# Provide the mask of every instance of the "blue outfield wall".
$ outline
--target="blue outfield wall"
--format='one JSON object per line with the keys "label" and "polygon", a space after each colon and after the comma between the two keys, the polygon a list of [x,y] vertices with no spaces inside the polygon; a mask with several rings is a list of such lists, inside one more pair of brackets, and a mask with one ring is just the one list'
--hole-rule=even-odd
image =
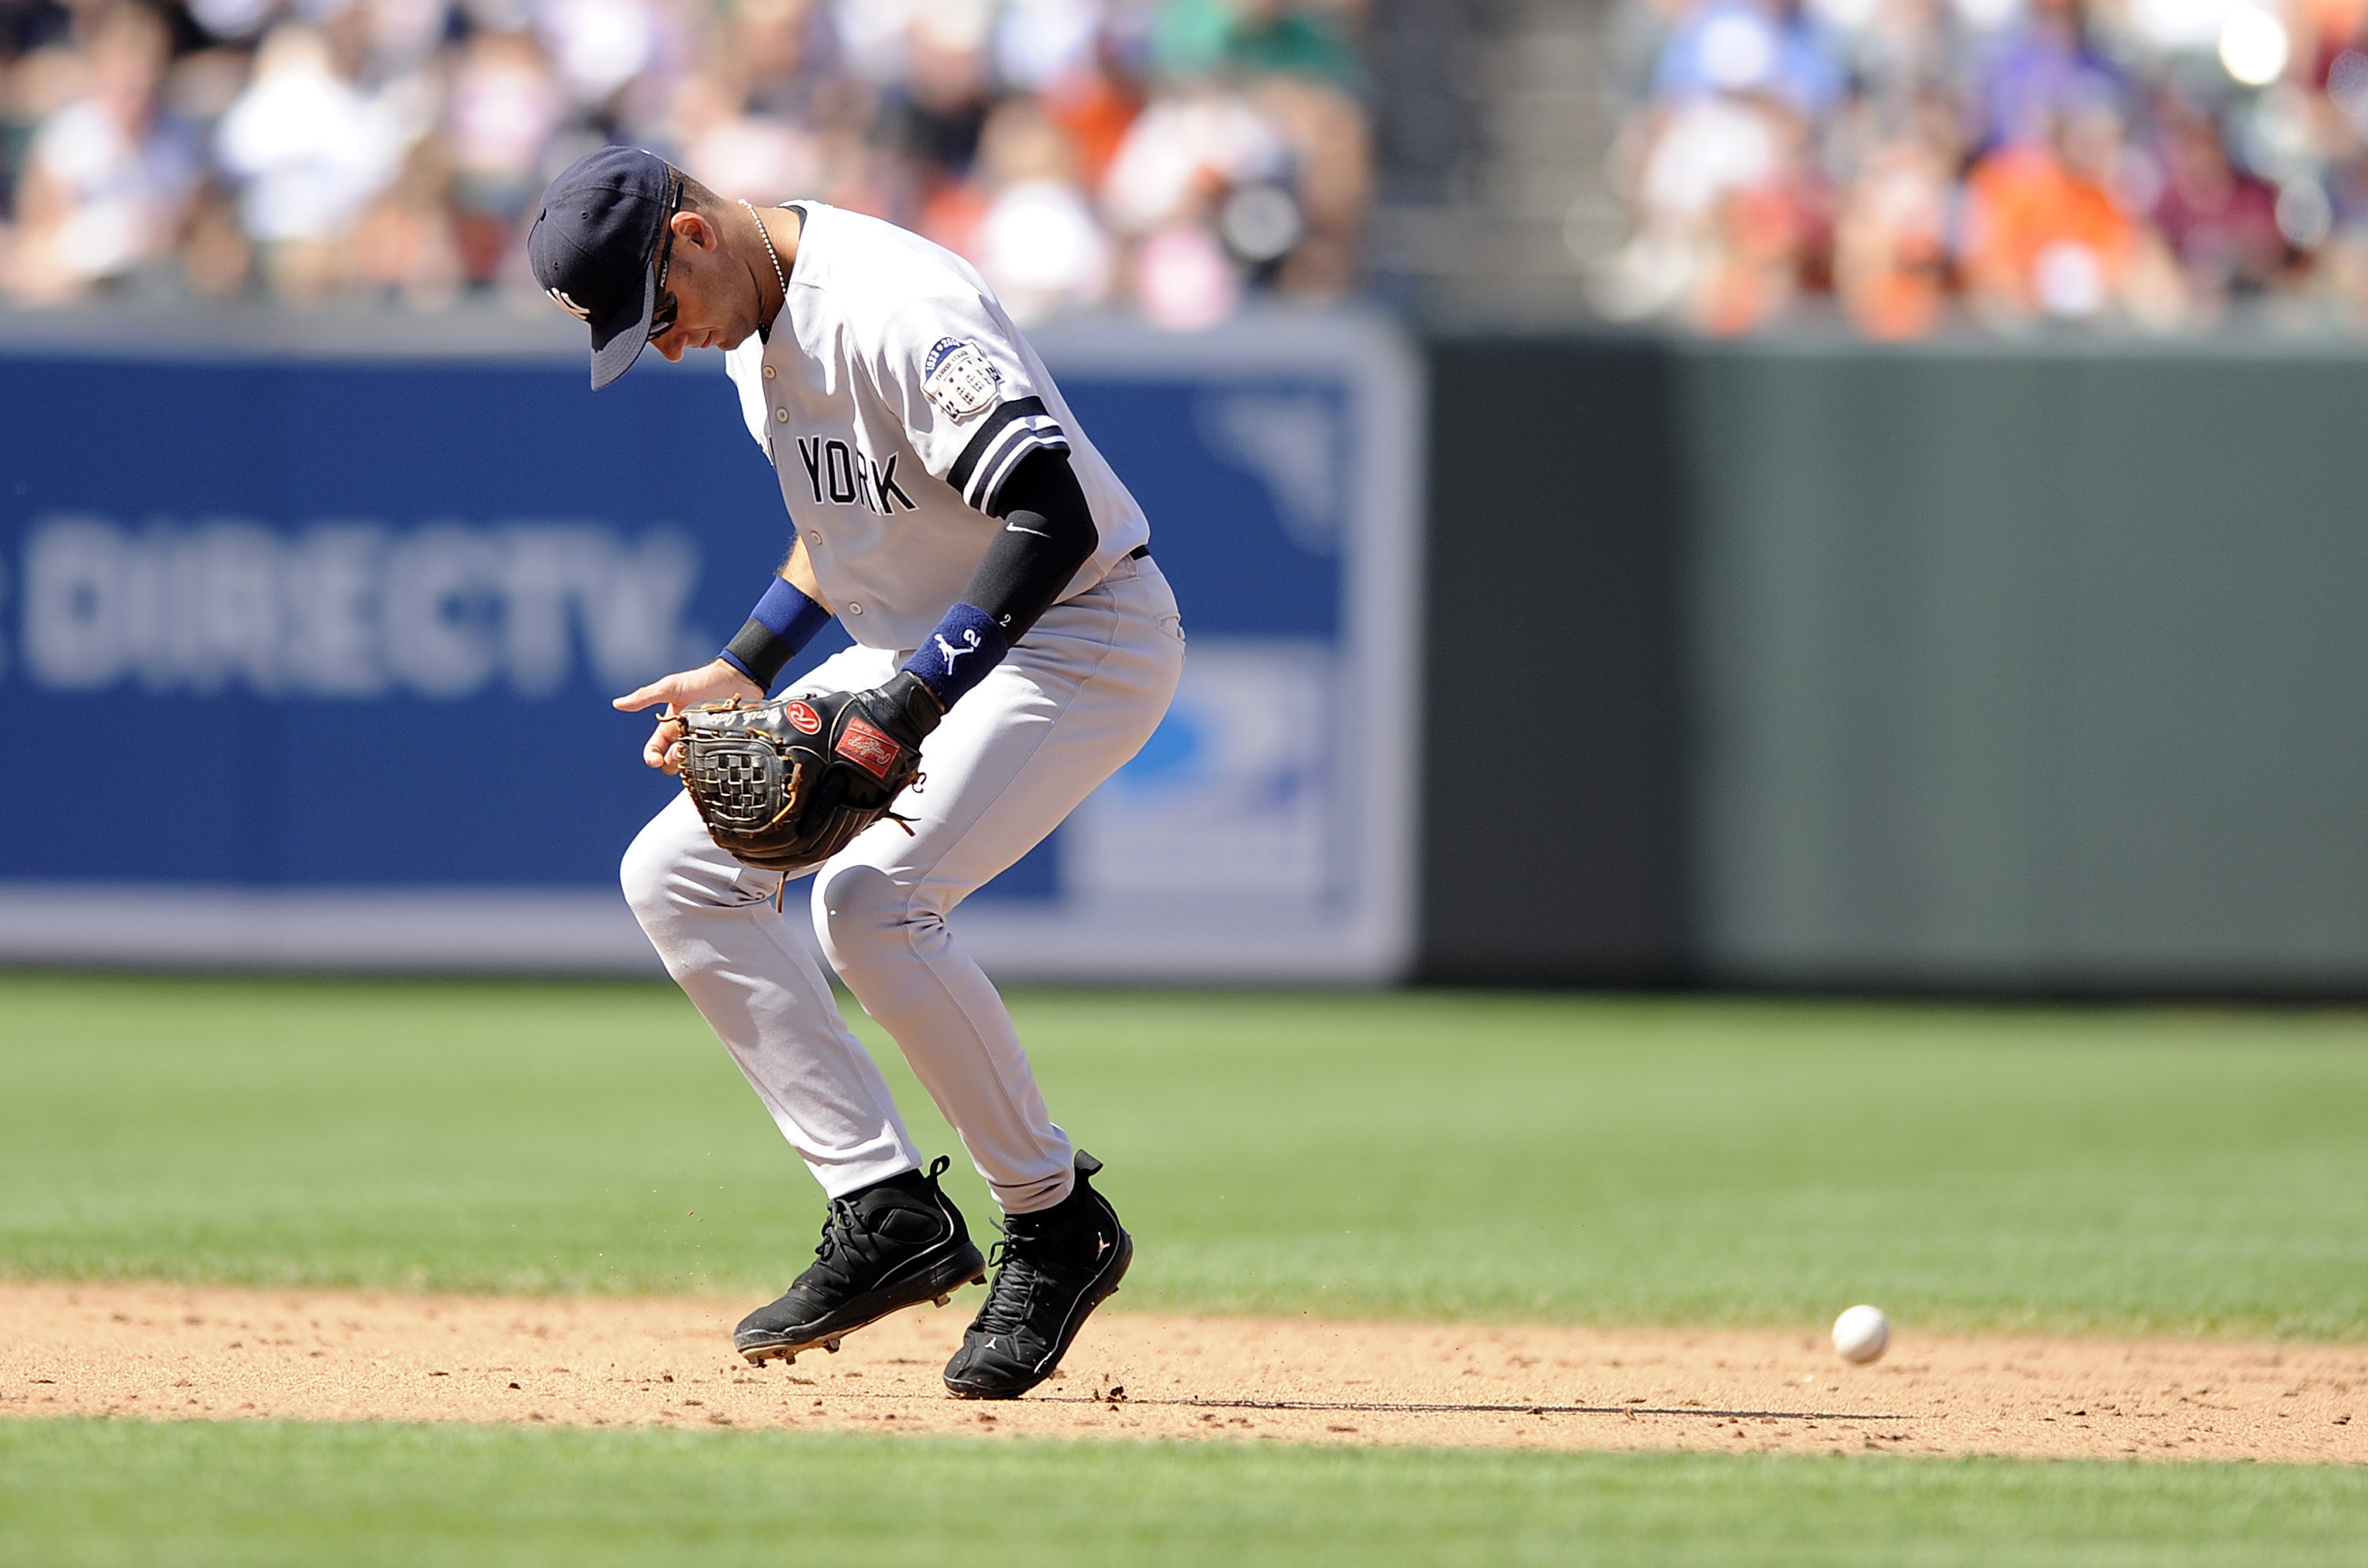
{"label": "blue outfield wall", "polygon": [[712,650],[735,593],[781,545],[768,476],[718,390],[649,379],[593,400],[558,367],[22,360],[8,363],[0,412],[17,451],[6,506],[17,633],[4,698],[19,733],[52,731],[62,697],[85,704],[84,740],[11,749],[0,762],[12,823],[0,846],[0,874],[13,881],[93,880],[283,886],[535,883],[592,887],[609,881],[629,824],[665,803],[671,783],[612,766],[645,723],[602,710],[601,699]]}
{"label": "blue outfield wall", "polygon": [[[1618,336],[1440,337],[1417,358],[1395,331],[1358,318],[1277,317],[1193,338],[1080,326],[1039,338],[1085,425],[1144,502],[1192,643],[1178,708],[1142,756],[955,919],[983,960],[1011,978],[1199,981],[1699,983],[1964,992],[2368,993],[2368,496],[2351,461],[2368,354],[2300,345],[1706,343]],[[0,337],[0,961],[632,970],[651,960],[613,889],[618,852],[674,787],[633,760],[646,721],[609,711],[614,692],[715,648],[787,543],[781,503],[718,367],[648,367],[596,397],[566,324],[473,356],[450,324],[248,350],[211,341],[52,348]]]}
{"label": "blue outfield wall", "polygon": [[[650,961],[614,891],[619,854],[677,786],[635,760],[650,719],[611,712],[607,699],[655,675],[712,657],[786,550],[790,531],[772,470],[748,437],[722,365],[648,366],[596,397],[573,343],[546,354],[466,359],[398,344],[350,353],[1,349],[0,718],[20,740],[0,756],[0,956],[27,960],[633,969]],[[1042,344],[1080,420],[1150,511],[1156,556],[1183,604],[1194,665],[1173,715],[1139,760],[1047,844],[980,894],[963,918],[973,943],[1008,972],[1070,977],[1384,979],[1409,958],[1411,814],[1404,779],[1413,721],[1376,722],[1382,679],[1409,680],[1413,479],[1420,390],[1413,359],[1384,327],[1342,318],[1190,342],[1115,329],[1050,335]],[[1263,691],[1270,722],[1229,717]],[[807,663],[845,643],[836,628]]]}

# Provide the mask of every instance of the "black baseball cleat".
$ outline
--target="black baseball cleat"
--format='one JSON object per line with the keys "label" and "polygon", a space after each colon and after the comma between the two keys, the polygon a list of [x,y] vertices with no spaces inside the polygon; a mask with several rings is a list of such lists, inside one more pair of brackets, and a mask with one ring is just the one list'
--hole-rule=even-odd
{"label": "black baseball cleat", "polygon": [[1091,1311],[1116,1290],[1131,1262],[1133,1245],[1109,1200],[1091,1189],[1088,1179],[1103,1166],[1081,1150],[1075,1156],[1076,1183],[1071,1196],[1052,1209],[1007,1218],[996,1251],[996,1271],[985,1302],[944,1372],[946,1386],[958,1398],[1008,1399],[1023,1394],[1052,1375]]}
{"label": "black baseball cleat", "polygon": [[970,1239],[962,1215],[937,1185],[951,1161],[941,1155],[926,1171],[910,1171],[832,1200],[814,1261],[780,1299],[745,1317],[734,1334],[735,1347],[755,1366],[775,1357],[792,1363],[798,1352],[818,1345],[835,1353],[842,1336],[910,1306],[934,1301],[940,1305],[964,1283],[985,1283],[985,1260]]}

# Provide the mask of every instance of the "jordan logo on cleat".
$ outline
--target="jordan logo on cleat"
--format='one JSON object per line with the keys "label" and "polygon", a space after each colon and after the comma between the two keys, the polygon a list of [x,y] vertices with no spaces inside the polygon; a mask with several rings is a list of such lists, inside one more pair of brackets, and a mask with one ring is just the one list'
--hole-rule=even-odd
{"label": "jordan logo on cleat", "polygon": [[1108,1237],[1097,1234],[1097,1261],[1110,1249],[1110,1244]]}
{"label": "jordan logo on cleat", "polygon": [[962,635],[967,646],[957,648],[948,642],[941,633],[935,635],[934,640],[944,662],[945,673],[951,676],[956,659],[978,649],[981,638],[975,628],[964,630]]}

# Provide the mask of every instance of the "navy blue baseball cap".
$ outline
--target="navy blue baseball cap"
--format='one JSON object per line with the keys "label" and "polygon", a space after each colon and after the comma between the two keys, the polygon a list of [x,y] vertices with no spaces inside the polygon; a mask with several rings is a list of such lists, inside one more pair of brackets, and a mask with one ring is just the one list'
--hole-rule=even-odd
{"label": "navy blue baseball cap", "polygon": [[529,256],[536,280],[554,301],[591,327],[591,387],[598,391],[626,373],[646,345],[658,295],[654,259],[677,200],[675,176],[666,161],[646,150],[611,144],[578,158],[547,187],[528,239]]}

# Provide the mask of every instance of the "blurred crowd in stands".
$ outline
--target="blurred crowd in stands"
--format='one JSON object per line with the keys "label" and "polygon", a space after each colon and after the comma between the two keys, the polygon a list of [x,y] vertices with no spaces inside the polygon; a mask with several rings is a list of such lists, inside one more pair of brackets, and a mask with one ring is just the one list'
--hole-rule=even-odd
{"label": "blurred crowd in stands", "polygon": [[1614,316],[1683,320],[1721,334],[1839,310],[1869,335],[1909,339],[1967,318],[2009,332],[2062,321],[2133,331],[2178,331],[2242,317],[2301,331],[2368,320],[2368,0],[1632,0],[1622,38],[1631,103],[1613,160],[1632,216],[1626,242],[1598,275],[1599,303]]}
{"label": "blurred crowd in stands", "polygon": [[806,196],[892,219],[971,256],[1023,319],[1116,302],[1180,328],[1221,319],[1246,292],[1268,288],[1320,299],[1351,285],[1372,179],[1366,81],[1358,51],[1358,0],[0,0],[0,292],[27,304],[91,298],[380,300],[431,308],[474,291],[529,292],[520,237],[547,178],[581,153],[611,140],[651,147],[722,192],[767,201]]}

